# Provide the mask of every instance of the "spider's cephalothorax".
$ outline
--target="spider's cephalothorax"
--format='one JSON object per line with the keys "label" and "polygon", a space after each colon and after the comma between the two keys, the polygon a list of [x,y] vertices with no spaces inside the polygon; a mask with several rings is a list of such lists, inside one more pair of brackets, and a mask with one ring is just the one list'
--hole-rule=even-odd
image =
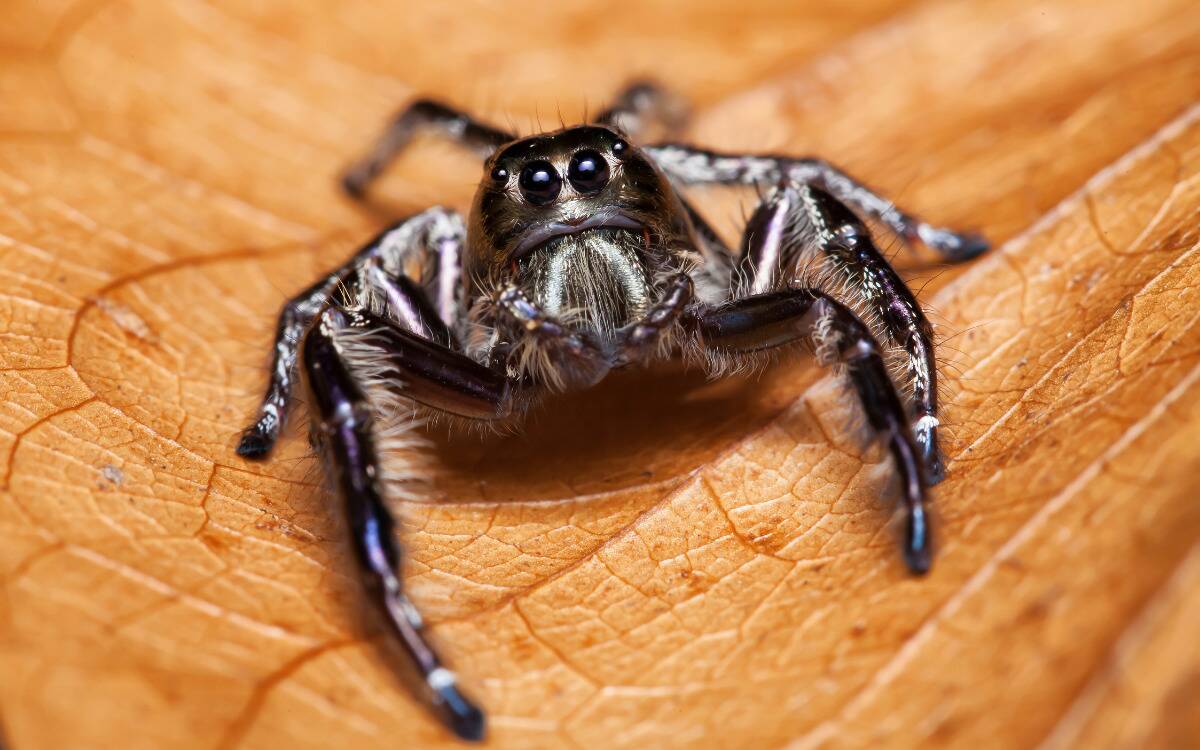
{"label": "spider's cephalothorax", "polygon": [[[952,260],[966,260],[987,249],[983,239],[934,227],[904,212],[825,161],[792,157],[720,154],[676,143],[638,147],[631,140],[649,123],[677,120],[678,102],[648,83],[631,87],[592,123],[521,140],[438,103],[421,101],[405,109],[343,179],[347,191],[357,198],[419,129],[441,131],[487,159],[468,223],[450,209],[432,208],[388,227],[340,268],[291,300],[281,311],[270,380],[257,420],[244,433],[236,451],[244,457],[264,457],[276,440],[300,369],[314,409],[312,435],[328,462],[346,513],[368,590],[422,678],[426,700],[460,737],[476,740],[484,735],[484,714],[463,695],[424,637],[420,615],[404,593],[394,523],[385,499],[411,492],[415,470],[409,461],[413,407],[480,423],[513,420],[548,393],[592,385],[613,369],[675,353],[715,375],[734,372],[761,352],[806,341],[824,364],[840,364],[862,404],[868,423],[886,444],[897,467],[905,508],[905,557],[913,572],[924,573],[931,563],[925,497],[944,472],[937,439],[938,405],[932,329],[913,295],[876,247],[861,217],[877,220],[906,241],[920,241]],[[766,190],[736,252],[728,248],[688,203],[679,188],[704,183],[753,185]]]}
{"label": "spider's cephalothorax", "polygon": [[[522,298],[610,355],[616,354],[621,328],[643,318],[662,296],[663,284],[686,265],[694,243],[686,210],[666,177],[644,153],[611,127],[579,126],[516,141],[502,148],[485,163],[486,176],[477,191],[469,225],[464,262],[468,299],[496,300],[503,305]],[[599,373],[592,367],[560,373],[552,361],[538,373],[527,373],[560,388]],[[506,340],[503,322],[477,309],[467,311],[470,317]],[[539,342],[534,339],[508,342],[492,356],[519,346],[536,350]]]}

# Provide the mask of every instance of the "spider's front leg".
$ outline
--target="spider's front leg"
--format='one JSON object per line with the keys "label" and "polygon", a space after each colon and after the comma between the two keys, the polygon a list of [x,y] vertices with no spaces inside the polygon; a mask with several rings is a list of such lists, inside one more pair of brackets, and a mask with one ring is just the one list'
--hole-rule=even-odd
{"label": "spider's front leg", "polygon": [[909,243],[920,241],[952,262],[968,261],[986,251],[990,247],[984,238],[975,234],[957,232],[929,224],[918,217],[899,209],[889,200],[828,162],[820,159],[765,155],[727,154],[697,148],[683,144],[662,144],[643,148],[671,178],[681,184],[757,185],[790,182],[817,186],[867,216],[880,221]]}
{"label": "spider's front leg", "polygon": [[458,690],[456,675],[444,666],[424,636],[421,616],[403,591],[400,550],[395,542],[394,521],[385,503],[385,477],[391,477],[390,487],[400,487],[413,478],[404,471],[403,455],[390,455],[386,470],[379,450],[406,425],[381,411],[399,398],[469,418],[487,420],[505,418],[511,410],[515,382],[451,349],[405,330],[391,320],[360,309],[341,310],[330,308],[322,312],[306,336],[302,356],[309,391],[314,408],[314,433],[329,462],[347,515],[356,556],[365,576],[368,591],[428,689],[427,699],[450,728],[463,739],[478,740],[484,735],[485,718],[481,710]]}
{"label": "spider's front leg", "polygon": [[816,251],[818,264],[825,264],[832,271],[830,284],[843,288],[844,300],[858,307],[877,324],[885,342],[903,352],[906,386],[913,412],[913,428],[926,469],[926,477],[931,485],[943,480],[945,472],[938,441],[938,407],[937,376],[932,327],[910,289],[881,254],[863,223],[847,208],[828,193],[813,186],[788,183],[768,194],[748,223],[737,275],[741,293],[759,293],[792,285],[797,270],[805,265],[804,253]]}
{"label": "spider's front leg", "polygon": [[[287,302],[280,313],[274,345],[269,381],[256,420],[242,433],[236,452],[245,458],[263,458],[274,445],[286,420],[287,412],[295,384],[295,367],[301,339],[316,316],[339,290],[358,289],[382,296],[396,316],[417,333],[450,343],[451,333],[439,333],[447,328],[443,322],[461,319],[460,255],[465,235],[465,225],[457,213],[443,208],[432,208],[387,228],[369,242],[345,264]],[[417,295],[410,293],[416,283],[404,274],[405,266],[414,261],[428,271],[421,280],[425,294]],[[428,310],[427,295],[435,300],[432,313]]]}
{"label": "spider's front leg", "polygon": [[293,366],[300,357],[313,409],[313,436],[330,463],[353,535],[353,543],[370,594],[424,680],[430,702],[454,731],[468,740],[483,736],[483,713],[458,691],[455,675],[444,667],[423,636],[421,618],[403,591],[398,548],[393,537],[394,522],[384,502],[385,494],[403,494],[417,477],[405,459],[413,449],[405,440],[411,425],[411,403],[476,420],[504,419],[511,413],[516,382],[456,351],[462,330],[449,323],[463,318],[458,291],[446,288],[442,274],[458,279],[459,254],[465,230],[460,216],[444,209],[430,209],[381,233],[343,266],[288,304],[282,313],[271,382],[259,418],[243,437],[238,450],[245,456],[249,445],[261,456],[274,441],[294,384]]}
{"label": "spider's front leg", "polygon": [[749,353],[780,346],[805,338],[810,339],[824,364],[843,363],[858,395],[870,424],[887,444],[898,468],[906,510],[905,558],[910,569],[917,573],[926,573],[930,565],[930,544],[925,502],[926,489],[922,469],[899,395],[889,376],[878,345],[866,325],[847,308],[820,290],[810,289],[789,289],[742,298],[717,307],[699,305],[689,309],[684,321],[697,335],[703,348],[726,354]]}

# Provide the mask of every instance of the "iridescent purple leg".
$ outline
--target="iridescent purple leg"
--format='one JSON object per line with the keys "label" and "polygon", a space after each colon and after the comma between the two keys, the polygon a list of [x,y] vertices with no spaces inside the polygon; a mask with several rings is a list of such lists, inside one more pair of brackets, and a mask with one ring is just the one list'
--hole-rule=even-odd
{"label": "iridescent purple leg", "polygon": [[[305,337],[302,355],[310,398],[314,408],[314,436],[329,460],[349,523],[356,555],[365,575],[366,588],[424,682],[427,700],[446,724],[463,740],[481,740],[485,730],[485,714],[459,690],[456,675],[445,666],[424,636],[422,618],[404,592],[401,574],[401,552],[395,541],[394,520],[386,505],[381,477],[398,474],[383,465],[378,449],[379,404],[393,394],[434,408],[476,419],[504,418],[511,408],[513,382],[456,352],[394,325],[391,321],[361,310],[344,311],[330,308],[321,313]],[[403,459],[391,456],[390,463]]]}
{"label": "iridescent purple leg", "polygon": [[861,402],[869,423],[889,448],[901,479],[902,495],[906,506],[905,557],[910,570],[920,574],[928,571],[931,559],[924,476],[901,400],[889,376],[879,347],[866,325],[847,308],[820,290],[810,289],[789,289],[737,299],[718,307],[696,306],[689,311],[686,322],[696,332],[704,348],[730,353],[746,353],[777,347],[807,338],[818,352],[828,353],[844,366]]}
{"label": "iridescent purple leg", "polygon": [[831,266],[838,279],[846,279],[847,291],[870,313],[886,343],[903,351],[906,375],[905,387],[912,403],[913,429],[926,469],[926,478],[931,485],[943,480],[945,472],[938,441],[938,409],[937,376],[932,327],[913,294],[875,246],[865,225],[847,208],[828,193],[811,185],[788,185],[770,192],[749,220],[745,236],[745,250],[739,265],[740,294],[758,293],[793,285],[805,252],[817,251]]}

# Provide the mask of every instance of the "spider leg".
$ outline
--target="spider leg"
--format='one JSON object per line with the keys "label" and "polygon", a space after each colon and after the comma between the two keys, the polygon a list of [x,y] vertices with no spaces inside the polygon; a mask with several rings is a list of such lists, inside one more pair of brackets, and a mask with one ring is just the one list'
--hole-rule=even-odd
{"label": "spider leg", "polygon": [[411,103],[394,118],[364,154],[347,168],[342,177],[343,188],[351,196],[357,198],[364,196],[371,182],[380,175],[419,131],[425,130],[437,132],[458,142],[483,158],[490,156],[501,145],[515,139],[515,135],[478,121],[468,114],[436,101],[422,99]]}
{"label": "spider leg", "polygon": [[642,140],[648,131],[659,130],[665,135],[681,130],[688,118],[688,107],[684,100],[652,82],[640,81],[629,85],[615,98],[611,106],[596,115],[592,122],[618,129],[634,140]]}
{"label": "spider leg", "polygon": [[771,192],[752,216],[746,228],[745,251],[739,264],[738,277],[746,293],[760,293],[793,283],[796,270],[803,262],[799,254],[814,244],[839,277],[847,280],[847,292],[879,326],[879,333],[886,343],[902,350],[913,412],[913,428],[930,485],[942,481],[945,471],[938,444],[937,376],[932,327],[914,296],[874,244],[867,228],[845,205],[826,192],[813,186],[788,184]]}
{"label": "spider leg", "polygon": [[243,431],[236,449],[237,454],[246,458],[261,458],[271,450],[276,442],[286,418],[287,409],[295,386],[295,364],[302,335],[348,272],[348,266],[329,275],[288,301],[281,310],[277,325],[268,385],[254,422]]}
{"label": "spider leg", "polygon": [[919,240],[952,262],[968,261],[989,249],[987,241],[980,235],[956,232],[934,226],[896,207],[892,202],[831,164],[819,159],[764,155],[743,155],[718,153],[681,144],[662,144],[643,148],[671,178],[682,184],[701,184],[750,185],[766,183],[776,184],[787,181],[817,186],[868,217],[878,220],[909,243]]}
{"label": "spider leg", "polygon": [[302,357],[314,408],[315,432],[328,459],[347,515],[356,555],[364,573],[367,592],[384,616],[411,663],[416,666],[428,690],[427,699],[448,726],[462,739],[479,740],[484,736],[485,714],[458,689],[456,675],[445,667],[424,636],[422,618],[405,593],[400,572],[401,553],[394,536],[395,522],[385,503],[378,430],[381,402],[394,395],[465,416],[487,419],[504,417],[510,410],[513,381],[450,349],[425,339],[367,311],[326,308],[306,334]]}
{"label": "spider leg", "polygon": [[450,209],[435,207],[416,215],[384,232],[373,243],[378,249],[367,258],[368,264],[378,266],[382,272],[396,278],[416,276],[427,295],[433,300],[439,324],[461,322],[464,318],[462,271],[462,257],[466,234],[466,227],[461,215]]}
{"label": "spider leg", "polygon": [[413,314],[420,316],[422,311],[413,309],[414,301],[398,307],[392,299],[403,300],[391,287],[416,286],[404,276],[405,266],[413,262],[430,267],[427,287],[436,300],[436,315],[424,314],[424,319],[439,330],[412,330],[435,340],[454,341],[441,321],[461,319],[460,256],[466,229],[459,215],[446,209],[434,208],[393,225],[370,241],[345,264],[287,302],[281,310],[275,338],[269,382],[255,422],[244,431],[236,450],[244,458],[259,458],[266,455],[277,441],[295,385],[295,367],[301,339],[315,317],[339,290],[377,287],[401,320],[413,321]]}
{"label": "spider leg", "polygon": [[902,484],[902,493],[906,508],[905,559],[914,573],[926,573],[930,565],[930,544],[926,506],[926,488],[915,445],[899,395],[889,376],[879,347],[867,326],[849,309],[820,290],[800,288],[760,294],[735,300],[718,307],[696,306],[689,310],[686,322],[698,335],[704,348],[726,353],[747,353],[771,348],[808,338],[825,364],[842,363],[861,401],[869,423],[886,443],[895,461]]}
{"label": "spider leg", "polygon": [[698,288],[697,293],[700,298],[714,301],[720,299],[724,299],[731,285],[732,276],[737,259],[728,246],[705,219],[679,191],[675,190],[675,196],[683,206],[694,231],[692,244],[701,252],[701,262],[691,273]]}

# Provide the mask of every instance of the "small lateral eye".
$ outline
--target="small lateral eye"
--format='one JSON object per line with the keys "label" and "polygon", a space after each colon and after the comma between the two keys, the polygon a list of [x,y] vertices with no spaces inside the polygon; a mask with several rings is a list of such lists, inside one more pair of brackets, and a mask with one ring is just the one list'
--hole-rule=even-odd
{"label": "small lateral eye", "polygon": [[614,155],[619,158],[624,157],[629,152],[629,146],[626,141],[618,139],[612,146],[611,150]]}
{"label": "small lateral eye", "polygon": [[609,169],[608,164],[601,154],[591,149],[586,149],[576,153],[570,161],[567,172],[567,176],[573,187],[581,193],[594,193],[599,191],[607,184],[609,176]]}
{"label": "small lateral eye", "polygon": [[492,180],[497,183],[506,183],[509,177],[509,173],[507,169],[497,164],[492,170],[490,174]]}
{"label": "small lateral eye", "polygon": [[552,164],[544,160],[537,160],[526,164],[519,175],[518,184],[526,200],[535,205],[544,205],[550,203],[558,196],[562,186],[562,179]]}

